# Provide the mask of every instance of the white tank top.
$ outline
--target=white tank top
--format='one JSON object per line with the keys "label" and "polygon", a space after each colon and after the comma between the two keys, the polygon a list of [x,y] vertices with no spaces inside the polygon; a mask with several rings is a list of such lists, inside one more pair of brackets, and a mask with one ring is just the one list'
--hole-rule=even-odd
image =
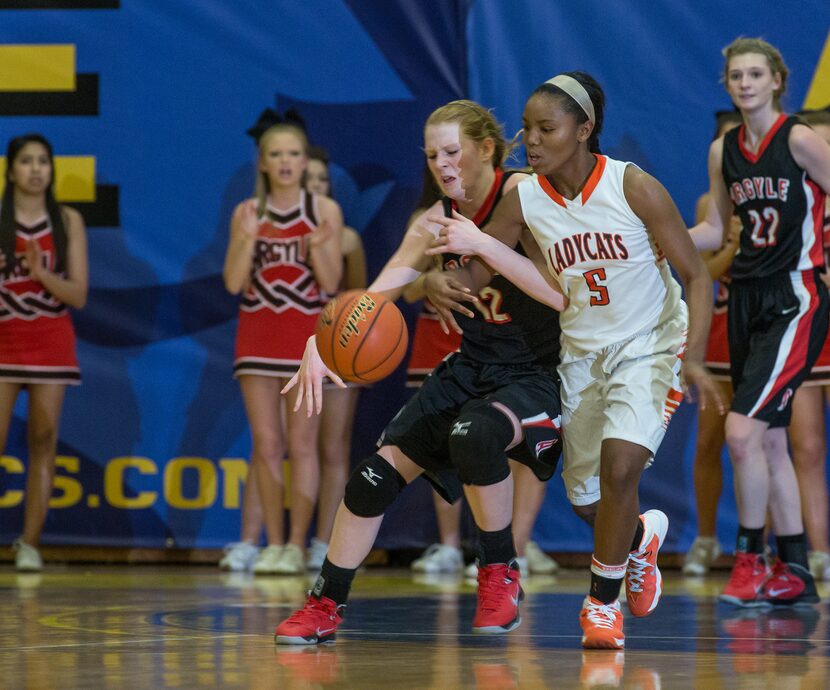
{"label": "white tank top", "polygon": [[623,177],[628,164],[596,154],[597,164],[581,193],[573,200],[562,197],[544,177],[534,176],[517,185],[525,221],[546,257],[548,268],[569,300],[569,306],[560,316],[563,346],[586,351],[596,351],[652,329],[682,308],[680,286],[673,278],[667,261],[643,223],[631,209],[624,195]]}

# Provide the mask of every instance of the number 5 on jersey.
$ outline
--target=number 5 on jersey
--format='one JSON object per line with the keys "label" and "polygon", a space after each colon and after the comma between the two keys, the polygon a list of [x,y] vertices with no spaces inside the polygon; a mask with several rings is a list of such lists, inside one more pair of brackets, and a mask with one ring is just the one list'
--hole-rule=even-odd
{"label": "number 5 on jersey", "polygon": [[601,281],[606,281],[606,275],[605,268],[599,268],[582,273],[591,294],[590,303],[591,306],[604,306],[610,303],[608,291],[607,287]]}

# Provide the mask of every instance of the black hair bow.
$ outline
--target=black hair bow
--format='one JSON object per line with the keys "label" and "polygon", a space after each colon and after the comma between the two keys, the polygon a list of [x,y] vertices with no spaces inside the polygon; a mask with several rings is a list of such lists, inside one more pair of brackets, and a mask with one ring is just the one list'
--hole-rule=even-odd
{"label": "black hair bow", "polygon": [[259,116],[257,122],[245,132],[250,136],[258,143],[263,134],[269,129],[275,125],[283,123],[293,125],[305,133],[307,132],[305,122],[297,110],[293,108],[289,109],[282,115],[270,108],[266,108]]}

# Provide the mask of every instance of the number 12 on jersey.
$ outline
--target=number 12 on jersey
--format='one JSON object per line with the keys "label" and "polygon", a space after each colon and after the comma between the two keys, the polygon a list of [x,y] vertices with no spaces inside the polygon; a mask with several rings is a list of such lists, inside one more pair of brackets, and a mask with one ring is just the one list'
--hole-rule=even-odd
{"label": "number 12 on jersey", "polygon": [[606,273],[605,268],[599,268],[582,273],[591,294],[590,303],[591,306],[604,306],[610,303],[608,291],[607,287],[601,281],[606,281]]}

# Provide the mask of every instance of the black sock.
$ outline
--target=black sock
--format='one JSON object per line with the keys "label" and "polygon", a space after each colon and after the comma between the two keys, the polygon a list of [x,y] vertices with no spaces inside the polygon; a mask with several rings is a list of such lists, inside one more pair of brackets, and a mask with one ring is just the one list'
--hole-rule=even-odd
{"label": "black sock", "polygon": [[638,517],[637,521],[637,525],[634,537],[630,551],[636,551],[640,549],[642,539],[644,534],[644,530],[642,521]]}
{"label": "black sock", "polygon": [[763,536],[764,528],[749,528],[739,525],[738,531],[737,546],[736,548],[738,552],[744,552],[752,554],[762,554],[764,550]]}
{"label": "black sock", "polygon": [[312,594],[319,598],[324,596],[332,600],[338,605],[346,604],[352,583],[356,573],[356,569],[341,568],[331,563],[326,556],[319,575],[312,589]]}
{"label": "black sock", "polygon": [[807,546],[805,534],[801,534],[782,536],[776,536],[778,555],[781,560],[786,563],[794,563],[800,565],[805,568],[809,569],[808,563]]}
{"label": "black sock", "polygon": [[614,579],[601,576],[592,571],[591,575],[590,596],[604,604],[608,604],[614,602],[619,596],[623,579]]}
{"label": "black sock", "polygon": [[501,530],[490,532],[479,529],[479,565],[484,566],[496,563],[510,563],[516,556],[516,552],[512,534],[512,524]]}

